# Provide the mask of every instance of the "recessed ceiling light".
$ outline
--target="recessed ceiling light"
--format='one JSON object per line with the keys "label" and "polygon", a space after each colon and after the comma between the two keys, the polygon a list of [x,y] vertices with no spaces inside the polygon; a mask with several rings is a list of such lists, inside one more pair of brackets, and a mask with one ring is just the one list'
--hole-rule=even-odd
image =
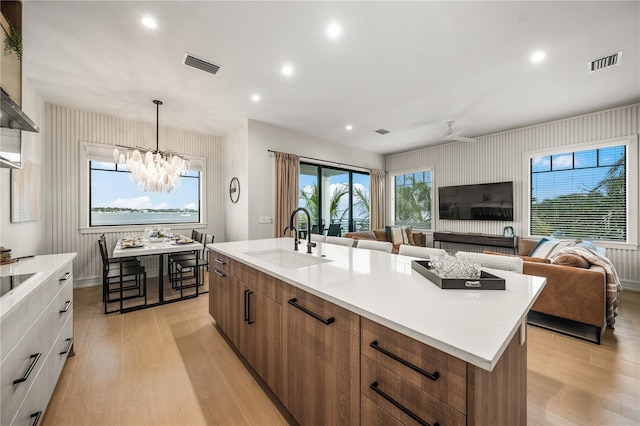
{"label": "recessed ceiling light", "polygon": [[261,101],[260,100],[260,96],[258,94],[254,94],[251,99],[255,102]]}
{"label": "recessed ceiling light", "polygon": [[287,76],[291,76],[293,73],[293,67],[289,64],[284,64],[281,70],[283,74]]}
{"label": "recessed ceiling light", "polygon": [[536,51],[538,52],[533,53],[530,59],[534,63],[538,63],[542,62],[545,58],[546,56],[545,52],[541,51]]}
{"label": "recessed ceiling light", "polygon": [[142,24],[149,28],[153,29],[157,27],[157,23],[153,17],[149,16],[146,16],[141,19]]}
{"label": "recessed ceiling light", "polygon": [[341,27],[338,23],[334,22],[333,22],[331,23],[330,23],[327,29],[327,33],[330,38],[334,39],[338,38],[341,34]]}
{"label": "recessed ceiling light", "polygon": [[346,126],[346,130],[349,131],[351,131],[353,127],[352,128],[352,124],[351,126],[350,124]]}

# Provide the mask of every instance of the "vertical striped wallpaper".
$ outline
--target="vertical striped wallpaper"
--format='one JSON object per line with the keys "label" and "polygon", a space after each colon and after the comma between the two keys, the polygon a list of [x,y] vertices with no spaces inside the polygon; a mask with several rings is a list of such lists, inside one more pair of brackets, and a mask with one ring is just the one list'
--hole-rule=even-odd
{"label": "vertical striped wallpaper", "polygon": [[[514,195],[515,213],[514,222],[466,221],[434,221],[434,231],[474,232],[500,235],[504,226],[513,225],[518,235],[525,235],[526,227],[521,210],[526,193],[527,182],[523,180],[524,152],[564,146],[640,134],[640,104],[636,104],[512,130],[477,138],[475,143],[453,143],[387,156],[386,168],[389,173],[433,166],[433,187],[507,181],[514,181]],[[623,283],[640,291],[640,250],[607,249],[607,256],[612,260]],[[628,189],[638,191],[638,183],[632,183]],[[634,219],[638,220],[637,210]]]}
{"label": "vertical striped wallpaper", "polygon": [[[74,283],[97,283],[102,273],[97,242],[98,234],[82,234],[78,231],[80,226],[79,179],[79,153],[81,141],[111,145],[155,147],[155,123],[143,123],[65,107],[46,104],[45,188],[45,216],[48,244],[47,251],[52,253],[75,252],[79,255],[74,261]],[[159,144],[161,150],[173,150],[183,154],[206,158],[205,210],[206,234],[223,235],[224,212],[222,198],[221,138],[191,131],[160,127]],[[125,233],[115,231],[106,234],[109,247],[113,247],[117,239],[122,237]],[[150,269],[157,269],[157,257],[152,256],[144,262]],[[173,230],[191,235],[191,226],[184,229],[173,226]]]}

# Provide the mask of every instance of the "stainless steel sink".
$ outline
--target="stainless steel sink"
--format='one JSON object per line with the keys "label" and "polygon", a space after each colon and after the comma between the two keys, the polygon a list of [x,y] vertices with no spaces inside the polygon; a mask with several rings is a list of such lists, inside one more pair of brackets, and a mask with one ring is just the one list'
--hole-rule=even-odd
{"label": "stainless steel sink", "polygon": [[280,249],[269,249],[271,250],[266,250],[244,253],[247,255],[286,269],[296,269],[331,262],[332,260],[315,256],[311,254],[307,254]]}

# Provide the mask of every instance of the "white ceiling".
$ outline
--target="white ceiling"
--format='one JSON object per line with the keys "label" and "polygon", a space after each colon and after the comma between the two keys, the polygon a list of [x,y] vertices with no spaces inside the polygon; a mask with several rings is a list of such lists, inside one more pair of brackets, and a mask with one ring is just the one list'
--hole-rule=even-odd
{"label": "white ceiling", "polygon": [[[155,123],[155,99],[163,100],[159,124],[223,136],[247,117],[323,139],[379,153],[400,152],[442,142],[447,120],[456,120],[455,128],[467,126],[462,135],[472,137],[640,100],[640,1],[534,2],[322,2],[48,1],[25,0],[23,9],[24,73],[46,102],[138,120]],[[587,61],[619,51],[624,51],[621,65],[594,73],[587,73]],[[216,76],[181,64],[185,51],[223,66]],[[344,28],[340,39],[332,40],[326,36],[326,26],[334,19]],[[153,31],[140,25],[142,15],[154,15],[159,27]],[[546,61],[532,64],[528,57],[538,49],[546,51]],[[287,61],[296,68],[290,79],[282,75],[279,68]],[[262,100],[255,104],[250,98],[253,93],[260,93]],[[381,127],[392,132],[383,136],[373,132]],[[353,124],[353,131],[346,131],[345,124]]]}

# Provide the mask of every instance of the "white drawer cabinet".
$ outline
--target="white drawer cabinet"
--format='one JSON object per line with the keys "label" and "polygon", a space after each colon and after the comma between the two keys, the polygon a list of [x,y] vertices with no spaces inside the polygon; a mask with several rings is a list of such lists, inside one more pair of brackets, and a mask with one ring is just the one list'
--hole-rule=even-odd
{"label": "white drawer cabinet", "polygon": [[39,272],[34,280],[25,281],[14,294],[0,298],[2,360],[0,362],[0,425],[33,425],[43,414],[50,399],[73,342],[73,284],[72,261],[76,254],[39,256],[20,265],[15,273]]}

